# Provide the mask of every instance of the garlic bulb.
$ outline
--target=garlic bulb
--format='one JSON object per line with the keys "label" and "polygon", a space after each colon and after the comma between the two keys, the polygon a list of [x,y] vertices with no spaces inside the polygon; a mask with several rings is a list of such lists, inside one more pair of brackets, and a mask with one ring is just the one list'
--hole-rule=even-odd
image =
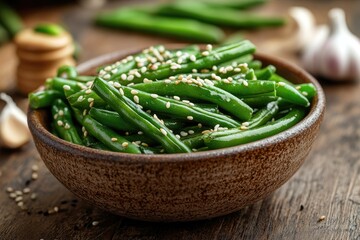
{"label": "garlic bulb", "polygon": [[326,26],[319,27],[315,34],[312,42],[304,48],[303,56],[302,60],[305,68],[310,72],[316,75],[322,76],[332,80],[336,80],[340,81],[345,80],[360,80],[360,42],[358,38],[350,32],[346,24],[345,15],[344,10],[336,8],[329,11],[330,25],[328,29]]}
{"label": "garlic bulb", "polygon": [[17,107],[12,98],[4,93],[0,93],[0,98],[7,103],[0,114],[0,146],[8,148],[13,148],[11,149],[17,148],[23,145],[29,141],[31,137],[27,124],[27,118],[25,114],[22,110]]}

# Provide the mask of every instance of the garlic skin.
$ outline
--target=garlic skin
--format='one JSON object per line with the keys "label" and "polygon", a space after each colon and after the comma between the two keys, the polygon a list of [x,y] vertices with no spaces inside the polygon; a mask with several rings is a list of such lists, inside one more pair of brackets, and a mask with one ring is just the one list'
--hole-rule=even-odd
{"label": "garlic skin", "polygon": [[325,77],[328,79],[336,81],[347,81],[360,80],[360,42],[358,38],[350,32],[346,24],[345,15],[344,10],[336,8],[329,11],[330,24],[329,28],[325,26],[322,26],[318,28],[314,36],[313,41],[308,44],[304,49],[302,61],[306,69],[313,74]]}
{"label": "garlic skin", "polygon": [[12,98],[4,93],[0,93],[0,98],[7,103],[0,114],[0,146],[7,148],[14,149],[20,147],[26,143],[31,139],[31,135],[27,125],[27,118],[25,114],[22,110],[17,107]]}

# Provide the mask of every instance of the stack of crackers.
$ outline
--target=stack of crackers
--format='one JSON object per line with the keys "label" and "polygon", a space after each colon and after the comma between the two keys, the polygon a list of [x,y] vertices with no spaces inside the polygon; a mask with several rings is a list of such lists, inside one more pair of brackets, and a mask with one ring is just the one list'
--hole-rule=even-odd
{"label": "stack of crackers", "polygon": [[36,32],[32,29],[25,29],[17,34],[15,38],[15,43],[17,47],[17,54],[19,61],[17,72],[17,90],[23,94],[27,94],[35,90],[44,83],[47,78],[55,76],[59,67],[63,65],[68,65],[75,66],[75,61],[73,55],[75,49],[72,37],[68,32],[64,31],[60,35],[54,36]]}

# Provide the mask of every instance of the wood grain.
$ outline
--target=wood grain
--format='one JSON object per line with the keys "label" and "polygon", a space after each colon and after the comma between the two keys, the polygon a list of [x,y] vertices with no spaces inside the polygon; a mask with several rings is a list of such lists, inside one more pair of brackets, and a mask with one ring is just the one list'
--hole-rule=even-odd
{"label": "wood grain", "polygon": [[[0,149],[0,239],[166,239],[328,239],[360,239],[360,84],[331,84],[321,81],[327,97],[327,108],[321,131],[306,162],[290,181],[266,199],[235,213],[219,218],[196,222],[171,224],[142,222],[125,219],[99,210],[76,198],[51,175],[41,161],[32,143],[16,151]],[[78,19],[80,25],[71,30],[83,47],[82,61],[104,53],[136,46],[144,46],[157,43],[166,43],[174,40],[135,33],[108,30],[91,27],[86,19],[94,13],[80,10],[77,6],[60,9],[53,9],[25,12],[24,17],[28,24],[32,24],[39,19],[59,20],[61,17],[69,25],[72,17]],[[263,11],[283,12],[291,5],[309,6],[315,12],[319,22],[326,22],[326,11],[333,6],[342,6],[346,11],[352,31],[360,35],[359,1],[288,1],[274,0],[269,3]],[[31,176],[33,163],[39,165],[39,179],[29,182],[29,186],[38,196],[35,201],[27,200],[28,211],[22,211],[5,191],[8,186],[22,190]],[[268,33],[260,32],[252,32],[247,35],[261,44]],[[43,213],[57,205],[60,209],[59,213],[47,215]],[[296,56],[279,53],[279,55],[297,62]],[[11,74],[2,75],[4,71],[2,66],[0,75],[12,79]],[[1,48],[0,52],[2,61],[5,49]],[[99,225],[93,226],[92,221],[99,221]],[[320,216],[325,216],[324,221],[319,221]],[[5,56],[11,56],[10,52]]]}

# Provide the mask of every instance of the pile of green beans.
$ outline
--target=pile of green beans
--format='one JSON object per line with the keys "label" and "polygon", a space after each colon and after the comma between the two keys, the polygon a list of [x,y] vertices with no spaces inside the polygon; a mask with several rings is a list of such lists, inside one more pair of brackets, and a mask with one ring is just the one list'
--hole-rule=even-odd
{"label": "pile of green beans", "polygon": [[264,0],[228,0],[224,1],[208,0],[193,1],[187,0],[179,0],[166,3],[148,5],[144,6],[138,5],[122,7],[116,10],[100,13],[95,18],[95,23],[100,26],[158,34],[196,42],[207,43],[218,43],[223,41],[225,36],[224,32],[220,27],[224,26],[236,29],[249,29],[269,27],[277,27],[285,24],[285,18],[278,16],[265,16],[258,13],[247,11],[247,9],[267,2]]}
{"label": "pile of green beans", "polygon": [[234,146],[259,140],[271,136],[287,129],[298,123],[306,115],[312,99],[317,93],[313,84],[294,84],[278,75],[274,66],[264,66],[252,57],[256,47],[249,41],[245,40],[240,42],[214,48],[210,44],[204,49],[194,46],[168,50],[162,46],[154,46],[112,64],[100,67],[96,76],[78,76],[74,68],[65,66],[59,67],[58,76],[46,80],[45,89],[29,95],[30,107],[34,109],[48,108],[52,115],[52,131],[56,136],[73,143],[103,150],[132,153],[152,154],[169,153],[186,153]]}

